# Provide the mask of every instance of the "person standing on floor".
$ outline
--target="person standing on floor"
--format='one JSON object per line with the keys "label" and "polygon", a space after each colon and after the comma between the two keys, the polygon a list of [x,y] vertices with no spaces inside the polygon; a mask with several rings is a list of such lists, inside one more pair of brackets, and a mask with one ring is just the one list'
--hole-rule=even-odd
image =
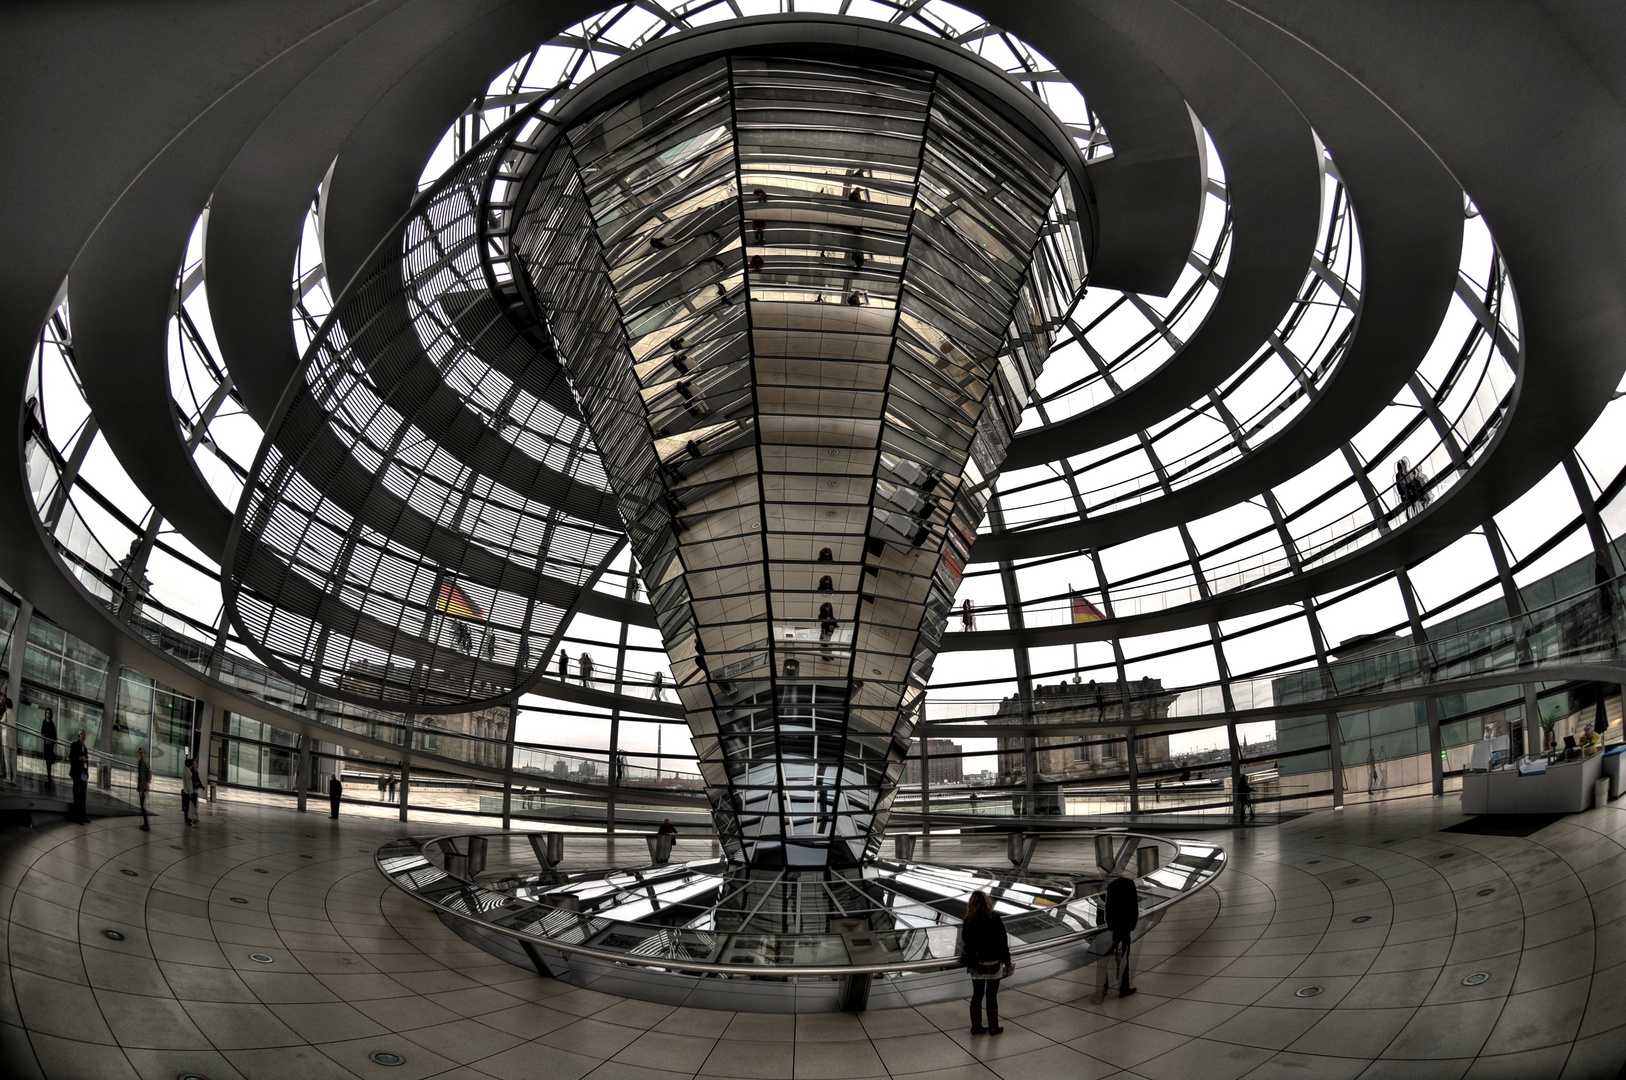
{"label": "person standing on floor", "polygon": [[377,779],[377,788],[379,801],[386,801],[388,792],[388,779],[385,773],[380,772]]}
{"label": "person standing on floor", "polygon": [[[970,1006],[971,1034],[999,1035],[1004,1031],[999,1022],[998,991],[1000,980],[1012,974],[1015,966],[1010,955],[1007,935],[1001,917],[996,913],[987,892],[977,890],[968,900],[965,918],[961,928],[961,955],[972,981],[972,994]],[[987,1002],[988,1020],[986,1029],[983,1024],[982,1011],[984,998]]]}
{"label": "person standing on floor", "polygon": [[183,814],[183,822],[190,826],[194,824],[192,815],[197,799],[197,793],[194,781],[193,759],[189,757],[183,761],[181,799]]}
{"label": "person standing on floor", "polygon": [[1239,771],[1237,775],[1236,792],[1238,807],[1239,820],[1250,820],[1256,818],[1256,810],[1253,804],[1252,795],[1252,786],[1245,772]]}
{"label": "person standing on floor", "polygon": [[392,803],[396,802],[396,790],[398,779],[392,772],[388,779],[388,801]]}
{"label": "person standing on floor", "polygon": [[87,804],[89,752],[86,742],[86,733],[82,728],[70,748],[69,757],[70,777],[73,787],[73,801],[71,813],[71,819],[81,824],[89,824]]}
{"label": "person standing on floor", "polygon": [[[1119,997],[1127,997],[1137,992],[1130,984],[1130,956],[1131,936],[1138,923],[1138,891],[1132,879],[1118,875],[1109,881],[1106,889],[1105,922],[1112,935],[1111,955],[1116,958],[1120,970]],[[1109,987],[1104,981],[1103,996]]]}
{"label": "person standing on floor", "polygon": [[190,773],[194,790],[192,827],[197,828],[201,815],[200,804],[202,798],[207,796],[207,787],[197,768],[198,760],[194,758]]}
{"label": "person standing on floor", "polygon": [[334,819],[338,818],[343,787],[337,772],[331,776],[328,791],[330,806],[330,816]]}
{"label": "person standing on floor", "polygon": [[50,708],[44,708],[40,731],[42,741],[45,772],[45,787],[47,791],[54,791],[54,766],[58,760],[58,733],[54,718],[54,711]]}
{"label": "person standing on floor", "polygon": [[137,794],[142,817],[142,824],[139,828],[143,831],[150,831],[147,804],[148,795],[150,791],[152,775],[150,765],[147,759],[145,748],[137,748]]}

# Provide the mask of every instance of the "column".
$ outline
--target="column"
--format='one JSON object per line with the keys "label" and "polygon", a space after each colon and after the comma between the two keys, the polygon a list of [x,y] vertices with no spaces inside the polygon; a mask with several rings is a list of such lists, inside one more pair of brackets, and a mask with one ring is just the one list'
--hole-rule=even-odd
{"label": "column", "polygon": [[505,741],[505,757],[501,798],[501,812],[502,828],[507,831],[511,827],[513,770],[515,742],[515,731],[517,724],[518,708],[517,701],[510,703],[507,737]]}
{"label": "column", "polygon": [[930,791],[929,736],[923,736],[920,740],[921,751],[920,758],[922,833],[930,833]]}
{"label": "column", "polygon": [[17,771],[17,757],[20,751],[20,716],[22,671],[25,657],[26,644],[34,608],[27,600],[22,600],[12,631],[8,660],[8,680],[6,694],[15,704],[10,724],[0,731],[0,767],[8,777]]}
{"label": "column", "polygon": [[410,778],[410,765],[407,759],[403,758],[399,763],[400,773],[400,787],[399,820],[403,822],[408,821],[408,811]]}
{"label": "column", "polygon": [[[96,747],[103,756],[104,762],[98,765],[96,772],[96,786],[103,790],[111,789],[111,770],[105,759],[111,756],[113,726],[117,717],[118,692],[122,667],[118,662],[110,657],[103,702],[103,720]],[[67,739],[77,738],[77,731],[72,736],[62,733]]]}
{"label": "column", "polygon": [[1138,813],[1140,809],[1138,785],[1138,769],[1136,739],[1136,729],[1132,726],[1127,726],[1125,734],[1125,743],[1127,755],[1127,772],[1131,813]]}
{"label": "column", "polygon": [[[1240,785],[1240,781],[1243,769],[1239,740],[1237,734],[1235,721],[1228,721],[1226,725],[1228,740],[1232,782],[1231,786],[1233,803],[1233,809],[1240,809],[1240,805],[1236,800],[1236,793]],[[1227,708],[1230,708],[1229,687],[1222,684],[1225,690]]]}
{"label": "column", "polygon": [[1324,716],[1328,733],[1329,759],[1332,776],[1332,793],[1334,809],[1342,809],[1345,801],[1344,784],[1344,769],[1341,750],[1341,729],[1336,714],[1329,713]]}
{"label": "column", "polygon": [[310,735],[301,733],[298,737],[296,745],[295,786],[297,812],[306,813],[310,762]]}

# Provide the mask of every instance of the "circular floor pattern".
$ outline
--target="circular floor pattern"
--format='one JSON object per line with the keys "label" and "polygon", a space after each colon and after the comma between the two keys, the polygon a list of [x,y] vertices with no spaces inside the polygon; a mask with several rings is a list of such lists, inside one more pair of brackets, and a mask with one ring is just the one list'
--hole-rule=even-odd
{"label": "circular floor pattern", "polygon": [[[1459,820],[1452,798],[1317,814],[1276,828],[1205,834],[1233,854],[1218,884],[1176,910],[1136,948],[1138,995],[1091,1000],[1101,975],[1088,969],[1002,993],[1003,1036],[969,1036],[964,1003],[870,1013],[793,1016],[676,1009],[552,983],[468,945],[375,871],[366,852],[412,825],[350,818],[300,836],[293,811],[223,801],[208,808],[197,831],[160,819],[147,834],[126,819],[0,831],[0,1072],[9,1077],[301,1080],[385,1076],[664,1080],[700,1076],[782,1080],[913,1076],[963,1080],[1403,1076],[1615,1078],[1626,1055],[1626,954],[1626,815],[1614,809],[1576,814],[1527,838],[1440,833]],[[998,864],[1006,852],[998,839],[923,841],[938,861]],[[590,865],[631,859],[643,840],[572,837],[566,859]],[[1043,840],[1035,867],[1083,867],[1094,852],[1080,841]],[[263,907],[227,903],[252,880]],[[707,855],[710,844],[683,842],[678,854]],[[379,1066],[373,1054],[401,1056],[405,1066]],[[247,958],[258,950],[277,957],[268,967]],[[118,875],[115,864],[140,868],[137,880]],[[102,936],[111,923],[125,940]]]}

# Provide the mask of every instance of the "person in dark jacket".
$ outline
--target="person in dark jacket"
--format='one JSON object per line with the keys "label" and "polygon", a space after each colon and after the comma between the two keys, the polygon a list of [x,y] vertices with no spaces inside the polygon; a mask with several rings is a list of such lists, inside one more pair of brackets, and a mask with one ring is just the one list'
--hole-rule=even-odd
{"label": "person in dark jacket", "polygon": [[196,818],[200,816],[199,803],[202,786],[195,768],[195,760],[189,757],[183,761],[181,801],[183,813],[183,822],[190,827],[196,827]]}
{"label": "person in dark jacket", "polygon": [[[971,1034],[1001,1035],[997,998],[999,981],[1015,971],[1002,918],[995,912],[988,894],[978,889],[968,900],[966,914],[961,930],[961,955],[972,980],[972,994],[970,1006]],[[982,1008],[985,997],[988,1011],[988,1025],[983,1027]]]}
{"label": "person in dark jacket", "polygon": [[1256,815],[1256,809],[1253,803],[1253,788],[1245,772],[1238,771],[1236,785],[1237,808],[1239,821],[1253,819]]}
{"label": "person in dark jacket", "polygon": [[43,757],[45,769],[45,786],[47,791],[54,791],[54,766],[58,760],[58,731],[54,719],[54,711],[50,708],[45,708],[43,714],[40,731],[43,747]]}
{"label": "person in dark jacket", "polygon": [[[1107,884],[1104,916],[1106,924],[1112,935],[1112,954],[1116,959],[1120,969],[1119,997],[1127,997],[1137,992],[1130,986],[1130,947],[1132,934],[1138,923],[1138,892],[1132,879],[1120,876],[1112,878]],[[1109,987],[1104,981],[1103,996]]]}
{"label": "person in dark jacket", "polygon": [[137,748],[137,792],[142,818],[141,831],[150,831],[147,806],[147,800],[151,787],[151,768],[146,756],[145,748]]}
{"label": "person in dark jacket", "polygon": [[193,789],[192,809],[193,813],[191,825],[194,829],[198,826],[201,815],[200,805],[203,798],[207,797],[207,787],[197,768],[198,760],[194,758],[189,766],[189,775]]}
{"label": "person in dark jacket", "polygon": [[86,733],[82,728],[69,749],[69,770],[73,788],[73,800],[70,819],[81,824],[89,824],[87,804],[89,752],[86,742]]}
{"label": "person in dark jacket", "polygon": [[336,772],[330,779],[328,790],[331,813],[332,818],[337,819],[339,815],[340,802],[342,794],[342,784]]}

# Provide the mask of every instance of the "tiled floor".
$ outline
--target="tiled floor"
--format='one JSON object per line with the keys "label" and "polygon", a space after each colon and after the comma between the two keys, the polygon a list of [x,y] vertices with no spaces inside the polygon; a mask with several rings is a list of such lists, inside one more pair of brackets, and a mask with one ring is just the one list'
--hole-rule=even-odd
{"label": "tiled floor", "polygon": [[[1626,812],[1612,808],[1573,816],[1527,839],[1439,833],[1458,819],[1451,798],[1324,813],[1226,837],[1234,863],[1215,888],[1185,904],[1142,943],[1138,996],[1093,1003],[1091,972],[1004,992],[1005,1035],[970,1037],[963,1003],[852,1015],[778,1016],[671,1009],[544,981],[466,944],[375,872],[369,853],[400,824],[230,803],[207,808],[202,828],[184,831],[172,815],[142,834],[130,818],[1,832],[0,1076],[290,1078],[544,1077],[552,1080],[691,1077],[830,1078],[917,1076],[994,1080],[1199,1077],[1616,1078],[1626,1054]],[[992,862],[1003,854],[995,842],[937,841],[923,858]],[[1084,859],[1082,845],[1050,840],[1034,864]],[[385,1068],[368,1059],[375,1050],[401,1055],[405,1064]]]}

